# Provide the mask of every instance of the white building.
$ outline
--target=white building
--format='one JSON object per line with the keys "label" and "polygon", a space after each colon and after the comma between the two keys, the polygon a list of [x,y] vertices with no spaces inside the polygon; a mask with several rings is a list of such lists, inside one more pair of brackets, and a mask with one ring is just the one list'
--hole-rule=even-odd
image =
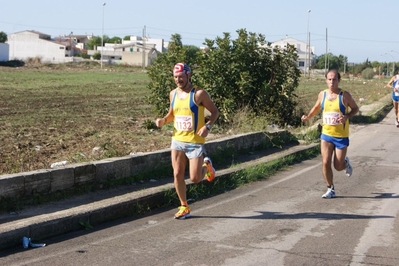
{"label": "white building", "polygon": [[0,62],[3,61],[9,61],[9,45],[5,43],[0,43]]}
{"label": "white building", "polygon": [[286,48],[288,44],[292,45],[296,48],[298,56],[297,67],[303,71],[309,71],[309,65],[310,67],[315,58],[315,48],[314,46],[310,46],[307,53],[307,45],[306,43],[290,37],[286,37],[286,38],[276,41],[271,44],[272,47],[279,47],[282,49]]}
{"label": "white building", "polygon": [[50,38],[51,36],[40,32],[27,30],[28,31],[24,31],[15,33],[8,35],[7,43],[9,44],[9,60],[25,60],[29,58],[40,58],[41,62],[54,63],[63,63],[71,60],[66,58],[69,52],[66,44],[62,42],[58,43]]}
{"label": "white building", "polygon": [[145,38],[143,41],[143,38],[139,36],[130,36],[130,40],[122,40],[122,44],[116,43],[105,43],[104,46],[96,47],[96,50],[90,50],[86,53],[91,56],[99,52],[102,53],[103,62],[107,64],[114,64],[121,63],[130,65],[134,66],[145,67],[152,65],[152,62],[157,58],[158,54],[165,51],[163,39],[157,39]]}

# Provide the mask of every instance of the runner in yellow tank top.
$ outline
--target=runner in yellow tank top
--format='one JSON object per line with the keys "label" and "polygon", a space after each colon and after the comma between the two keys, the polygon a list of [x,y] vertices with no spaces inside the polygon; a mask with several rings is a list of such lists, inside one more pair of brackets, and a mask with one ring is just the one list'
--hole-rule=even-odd
{"label": "runner in yellow tank top", "polygon": [[320,143],[322,159],[322,171],[325,182],[327,186],[327,192],[321,196],[324,198],[332,198],[336,197],[333,179],[332,163],[337,171],[345,170],[346,176],[351,176],[353,170],[347,155],[347,149],[349,145],[349,120],[360,110],[349,92],[340,89],[338,86],[341,79],[339,72],[336,70],[329,70],[326,75],[326,82],[329,89],[321,91],[315,104],[306,116],[304,115],[300,118],[303,122],[307,121],[321,110],[323,111],[323,126]]}
{"label": "runner in yellow tank top", "polygon": [[326,96],[329,95],[328,89],[324,91],[321,106],[322,111],[323,109],[323,114],[322,121],[323,125],[322,130],[322,134],[333,137],[340,138],[345,138],[349,137],[349,119],[346,119],[345,124],[339,119],[347,113],[348,108],[344,106],[343,100],[344,90],[341,90],[337,96],[330,100]]}
{"label": "runner in yellow tank top", "polygon": [[194,97],[197,91],[197,88],[192,88],[190,92],[183,98],[179,98],[176,89],[173,97],[171,106],[173,111],[174,117],[174,130],[172,138],[178,141],[192,143],[196,143],[201,144],[205,143],[205,138],[197,134],[200,128],[204,127],[205,123],[204,112],[204,106],[198,106],[195,101]]}
{"label": "runner in yellow tank top", "polygon": [[[173,170],[175,188],[181,204],[177,212],[174,217],[176,219],[184,219],[191,216],[186,196],[185,170],[188,159],[189,165],[189,175],[192,182],[197,183],[201,181],[205,178],[209,181],[213,181],[215,174],[215,170],[209,157],[205,157],[205,139],[219,115],[219,112],[209,95],[206,91],[200,88],[194,88],[191,82],[191,69],[186,63],[177,63],[173,70],[173,75],[177,88],[171,91],[169,97],[171,105],[167,114],[164,118],[158,118],[155,122],[159,128],[170,122],[174,122],[174,129],[171,146],[171,158]],[[204,112],[205,108],[211,113],[207,123],[205,124]]]}

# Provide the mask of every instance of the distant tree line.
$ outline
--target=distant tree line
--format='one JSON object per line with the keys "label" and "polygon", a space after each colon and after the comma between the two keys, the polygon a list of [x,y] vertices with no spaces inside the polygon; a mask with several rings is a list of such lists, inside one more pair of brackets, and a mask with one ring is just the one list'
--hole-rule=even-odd
{"label": "distant tree line", "polygon": [[[399,67],[396,62],[384,62],[374,61],[370,62],[367,58],[363,63],[354,63],[348,62],[348,58],[342,54],[337,56],[331,53],[326,53],[328,54],[323,54],[317,57],[314,63],[312,64],[311,69],[338,69],[342,73],[349,73],[355,75],[361,75],[365,78],[373,78],[374,75],[392,75],[398,71]],[[362,75],[365,73],[367,75]]]}

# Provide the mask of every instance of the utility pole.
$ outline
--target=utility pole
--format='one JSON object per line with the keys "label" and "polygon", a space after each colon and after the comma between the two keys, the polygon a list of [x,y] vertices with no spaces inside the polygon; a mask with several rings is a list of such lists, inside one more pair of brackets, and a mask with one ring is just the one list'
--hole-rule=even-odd
{"label": "utility pole", "polygon": [[71,53],[71,57],[75,56],[74,55],[74,50],[72,42],[72,38],[73,32],[71,32],[70,35],[70,43]]}
{"label": "utility pole", "polygon": [[103,54],[104,42],[103,37],[104,39],[104,6],[106,5],[105,1],[102,6],[103,6],[102,9],[102,29],[101,44],[102,48],[101,46],[101,70],[103,67]]}
{"label": "utility pole", "polygon": [[143,48],[142,49],[142,68],[145,69],[145,53],[146,41],[145,43],[146,35],[146,27],[145,25],[143,29],[142,44]]}
{"label": "utility pole", "polygon": [[326,45],[325,60],[325,74],[326,74],[328,70],[327,67],[327,60],[328,56],[327,58],[328,54],[327,56],[328,48],[328,38],[327,27],[326,30]]}
{"label": "utility pole", "polygon": [[309,48],[309,35],[310,37],[309,32],[309,19],[311,10],[310,9],[306,12],[308,12],[307,27],[307,39],[306,44],[305,61],[305,75],[306,77],[306,72],[307,70],[310,71],[308,58]]}
{"label": "utility pole", "polygon": [[308,47],[308,51],[309,49],[308,54],[308,68],[309,66],[308,73],[308,77],[310,77],[310,69],[311,65],[311,61],[310,57],[311,59],[311,55],[310,40],[310,33],[309,31],[309,36],[308,41],[309,39]]}

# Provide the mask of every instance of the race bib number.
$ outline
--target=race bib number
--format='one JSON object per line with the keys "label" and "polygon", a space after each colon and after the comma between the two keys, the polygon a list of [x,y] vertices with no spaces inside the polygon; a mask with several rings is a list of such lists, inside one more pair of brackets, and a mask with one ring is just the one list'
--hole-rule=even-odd
{"label": "race bib number", "polygon": [[337,125],[341,123],[337,121],[340,117],[340,113],[338,112],[327,112],[323,113],[323,124],[328,125]]}
{"label": "race bib number", "polygon": [[175,116],[175,121],[174,126],[176,130],[181,131],[191,131],[193,128],[193,121],[192,116]]}

